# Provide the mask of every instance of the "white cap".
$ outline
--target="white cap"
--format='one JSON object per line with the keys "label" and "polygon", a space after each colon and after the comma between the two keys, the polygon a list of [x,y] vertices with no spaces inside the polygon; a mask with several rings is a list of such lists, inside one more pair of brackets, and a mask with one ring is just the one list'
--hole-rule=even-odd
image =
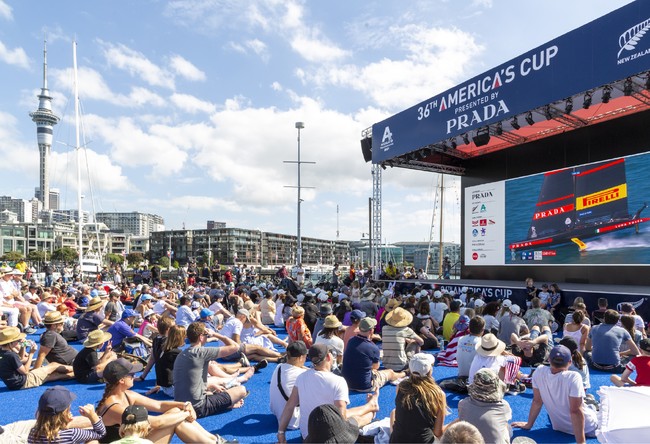
{"label": "white cap", "polygon": [[442,292],[438,290],[437,290],[433,293],[433,297],[438,299],[442,297]]}
{"label": "white cap", "polygon": [[508,299],[504,299],[502,303],[502,306],[505,307],[510,307],[512,305],[512,301]]}
{"label": "white cap", "polygon": [[468,287],[464,286],[461,289],[461,293],[467,293],[468,289]]}
{"label": "white cap", "polygon": [[520,314],[521,310],[519,306],[516,304],[512,304],[509,308],[509,309],[511,313],[516,315]]}
{"label": "white cap", "polygon": [[324,302],[328,300],[328,296],[327,293],[323,292],[322,292],[318,294],[318,299],[323,302]]}
{"label": "white cap", "polygon": [[476,308],[481,307],[485,305],[485,301],[484,301],[481,299],[476,299],[474,302],[474,307]]}
{"label": "white cap", "polygon": [[297,300],[300,304],[301,303],[304,301],[305,297],[305,295],[301,293],[297,295]]}
{"label": "white cap", "polygon": [[433,355],[426,353],[417,353],[410,358],[409,365],[409,369],[411,373],[416,373],[422,376],[426,376],[430,374],[435,363],[435,358]]}

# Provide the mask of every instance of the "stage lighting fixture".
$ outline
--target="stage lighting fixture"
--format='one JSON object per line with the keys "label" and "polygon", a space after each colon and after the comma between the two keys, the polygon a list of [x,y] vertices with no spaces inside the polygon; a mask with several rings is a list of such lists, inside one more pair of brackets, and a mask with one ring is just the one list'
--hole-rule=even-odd
{"label": "stage lighting fixture", "polygon": [[502,135],[503,131],[502,126],[502,122],[498,122],[496,125],[495,130],[495,134],[498,135]]}
{"label": "stage lighting fixture", "polygon": [[601,102],[606,104],[609,103],[609,102],[611,98],[612,87],[608,85],[603,88]]}
{"label": "stage lighting fixture", "polygon": [[588,109],[591,106],[592,102],[592,93],[591,91],[587,91],[584,96],[583,103],[583,107],[584,109]]}
{"label": "stage lighting fixture", "polygon": [[525,118],[526,122],[530,125],[534,125],[535,122],[533,118],[532,113],[530,110],[526,115]]}
{"label": "stage lighting fixture", "polygon": [[517,130],[520,129],[520,125],[518,122],[517,116],[514,116],[510,123],[513,129]]}
{"label": "stage lighting fixture", "polygon": [[565,112],[566,114],[570,114],[572,112],[573,108],[573,99],[570,97],[566,99],[565,104]]}
{"label": "stage lighting fixture", "polygon": [[546,105],[544,108],[544,114],[546,119],[548,120],[552,120],[553,118],[552,111],[550,105]]}
{"label": "stage lighting fixture", "polygon": [[473,141],[476,147],[487,145],[489,143],[490,139],[489,127],[484,127],[480,128],[476,131],[476,135],[473,137]]}
{"label": "stage lighting fixture", "polygon": [[450,138],[450,144],[452,148],[452,149],[456,149],[457,147],[457,143],[455,139],[456,138],[452,138],[451,140]]}
{"label": "stage lighting fixture", "polygon": [[465,144],[467,145],[471,144],[470,143],[469,137],[467,133],[463,133],[465,134],[462,134],[462,138]]}
{"label": "stage lighting fixture", "polygon": [[624,89],[624,95],[627,96],[631,96],[633,92],[633,84],[632,79],[628,77],[625,81],[623,91]]}

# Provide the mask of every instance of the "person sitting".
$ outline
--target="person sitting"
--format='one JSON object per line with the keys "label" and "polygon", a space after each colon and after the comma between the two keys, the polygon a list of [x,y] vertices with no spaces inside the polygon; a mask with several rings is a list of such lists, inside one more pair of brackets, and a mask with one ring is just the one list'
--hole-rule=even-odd
{"label": "person sitting", "polygon": [[379,347],[373,343],[371,339],[376,322],[375,318],[367,317],[361,320],[359,327],[359,334],[350,340],[345,350],[343,359],[344,363],[342,375],[345,379],[350,390],[365,392],[377,391],[387,383],[395,381],[405,376],[405,372],[397,372],[390,369],[379,370],[380,354]]}
{"label": "person sitting", "polygon": [[324,344],[315,344],[309,349],[308,356],[312,363],[312,368],[299,375],[296,381],[279,421],[277,437],[277,443],[286,443],[285,431],[296,407],[300,406],[300,418],[299,422],[302,438],[306,438],[308,434],[308,422],[311,412],[320,405],[329,404],[335,405],[345,420],[352,422],[358,427],[362,427],[370,423],[378,409],[378,392],[368,394],[366,404],[352,408],[347,408],[349,401],[349,392],[347,384],[344,378],[331,373],[333,358]]}
{"label": "person sitting", "polygon": [[120,357],[106,366],[104,373],[104,378],[106,385],[103,396],[98,404],[97,409],[104,422],[107,432],[105,436],[100,439],[100,443],[111,443],[120,439],[119,431],[122,421],[122,416],[127,407],[137,405],[145,407],[148,411],[161,413],[160,415],[148,417],[152,431],[145,437],[153,442],[168,443],[175,433],[183,443],[216,442],[218,437],[206,431],[196,420],[196,413],[190,402],[162,401],[152,399],[131,390],[133,386],[134,374],[142,370],[142,365],[134,364]]}
{"label": "person sitting", "polygon": [[102,420],[97,414],[92,404],[79,407],[79,414],[89,419],[92,425],[92,430],[70,427],[70,423],[74,418],[70,409],[72,401],[76,398],[76,395],[63,386],[55,386],[45,390],[39,399],[35,426],[31,430],[28,437],[28,443],[56,442],[61,443],[83,443],[99,439],[107,433]]}
{"label": "person sitting", "polygon": [[[108,363],[116,359],[117,356],[108,342],[111,338],[111,334],[100,330],[95,330],[89,334],[84,343],[84,348],[78,353],[73,362],[73,369],[75,378],[78,382],[88,384],[93,384],[101,381],[104,369]],[[104,344],[107,344],[104,352],[99,352],[100,349],[104,348]]]}
{"label": "person sitting", "polygon": [[[279,364],[274,371],[271,377],[270,390],[270,409],[276,417],[279,423],[286,403],[293,389],[297,377],[307,370],[305,364],[308,351],[303,341],[297,341],[288,345],[287,350],[287,362]],[[286,428],[293,430],[299,428],[300,413],[300,409],[296,406]]]}
{"label": "person sitting", "polygon": [[527,310],[523,317],[529,329],[531,329],[535,325],[542,327],[547,326],[551,326],[554,319],[550,312],[542,307],[542,301],[538,298],[533,298],[531,302],[531,308]]}
{"label": "person sitting", "polygon": [[151,433],[151,426],[149,422],[149,417],[147,409],[145,407],[138,405],[129,405],[124,411],[122,415],[122,419],[119,431],[120,439],[114,442],[114,444],[153,444],[152,441],[145,438]]}
{"label": "person sitting", "polygon": [[442,334],[445,341],[449,341],[451,339],[453,332],[453,327],[459,319],[460,315],[460,310],[462,306],[462,302],[459,300],[453,299],[449,306],[449,312],[445,316],[442,322]]}
{"label": "person sitting", "polygon": [[513,304],[508,307],[508,312],[501,317],[500,321],[499,330],[497,335],[498,339],[506,343],[510,342],[511,336],[514,332],[518,337],[528,333],[528,328],[525,321],[520,317],[521,309],[518,304]]}
{"label": "person sitting", "polygon": [[[564,337],[560,340],[559,344],[568,348],[571,353],[572,362],[568,370],[577,372],[581,376],[583,383],[585,389],[590,389],[590,383],[589,368],[584,358],[579,350],[579,346],[573,338],[569,337]],[[594,396],[588,393],[585,398],[587,403]]]}
{"label": "person sitting", "polygon": [[323,326],[317,336],[315,343],[319,343],[327,345],[330,351],[335,356],[335,363],[332,370],[334,372],[340,371],[340,367],[343,361],[344,347],[344,343],[340,336],[342,324],[335,315],[331,314],[325,318]]}
{"label": "person sitting", "polygon": [[0,331],[0,378],[9,390],[15,390],[32,388],[40,386],[44,383],[53,381],[69,379],[73,377],[72,367],[54,362],[35,369],[31,369],[34,355],[36,351],[36,344],[32,341],[25,341],[26,333],[21,333],[19,327],[6,327]]}
{"label": "person sitting", "polygon": [[[650,386],[650,338],[645,338],[640,341],[639,347],[641,354],[632,358],[627,364],[621,376],[615,375],[611,375],[610,379],[613,384],[619,387],[622,387],[626,385],[635,386]],[[636,371],[636,378],[631,380],[630,375]]]}
{"label": "person sitting", "polygon": [[585,317],[584,312],[580,310],[573,311],[571,318],[571,322],[565,322],[563,330],[564,337],[571,337],[578,343],[580,352],[584,352],[590,329],[591,328],[583,323]]}
{"label": "person sitting", "polygon": [[176,312],[176,324],[187,328],[187,327],[198,318],[197,314],[192,311],[191,306],[192,302],[192,298],[188,296],[184,296],[180,298],[180,304]]}
{"label": "person sitting", "polygon": [[504,342],[499,340],[495,335],[489,333],[481,337],[481,341],[477,344],[476,353],[471,365],[467,383],[472,384],[474,376],[479,369],[484,368],[489,368],[499,375],[500,379],[509,385],[513,394],[525,391],[526,387],[517,380],[522,376],[519,371],[521,364],[521,359],[510,354],[504,353],[506,346]]}
{"label": "person sitting", "polygon": [[485,325],[485,321],[481,316],[477,316],[469,320],[469,335],[462,336],[458,341],[456,359],[458,366],[458,378],[467,380],[472,362],[476,353],[477,344],[479,344],[484,333]]}
{"label": "person sitting", "polygon": [[232,408],[242,407],[244,398],[248,395],[248,391],[242,386],[233,387],[216,393],[208,390],[208,382],[207,378],[210,361],[232,355],[240,351],[240,346],[230,338],[224,335],[218,334],[218,338],[226,345],[222,347],[204,347],[206,340],[205,327],[203,323],[193,322],[187,329],[187,336],[190,346],[181,352],[176,359],[173,367],[174,397],[176,401],[190,402],[199,418],[222,412]]}
{"label": "person sitting", "polygon": [[437,384],[432,375],[435,359],[432,354],[418,353],[411,357],[409,364],[410,377],[400,382],[397,388],[395,400],[395,408],[391,413],[390,420],[391,426],[390,443],[431,443],[442,436],[444,420],[447,410],[445,394]]}
{"label": "person sitting", "polygon": [[273,300],[273,293],[267,289],[264,294],[264,299],[260,302],[259,307],[261,314],[261,322],[266,325],[273,325],[274,323],[276,312],[276,304]]}
{"label": "person sitting", "polygon": [[133,338],[143,343],[146,347],[151,348],[151,340],[135,332],[132,327],[135,321],[138,316],[137,312],[129,308],[124,310],[121,319],[108,328],[108,332],[112,335],[111,342],[112,347],[116,350],[122,350],[124,346],[123,342],[127,339]]}
{"label": "person sitting", "polygon": [[554,430],[573,435],[577,443],[586,443],[586,436],[594,437],[598,422],[596,410],[584,404],[585,393],[582,380],[577,373],[568,370],[571,363],[571,353],[568,348],[562,345],[556,345],[549,354],[550,367],[541,366],[536,369],[532,376],[533,398],[527,422],[513,422],[511,427],[517,427],[528,430],[532,428],[543,406],[545,407]]}
{"label": "person sitting", "polygon": [[65,365],[72,365],[77,353],[75,349],[69,345],[61,333],[64,327],[64,320],[60,312],[53,311],[46,314],[43,320],[47,330],[41,336],[37,359],[34,365],[35,369],[41,367],[45,361],[57,363]]}
{"label": "person sitting", "polygon": [[440,365],[454,367],[458,365],[457,360],[457,349],[460,339],[469,334],[469,328],[470,318],[466,315],[462,315],[458,319],[452,330],[452,336],[444,351],[438,352],[437,358]]}
{"label": "person sitting", "polygon": [[474,376],[473,383],[468,386],[469,397],[462,399],[458,405],[458,420],[468,422],[477,427],[486,443],[510,444],[512,432],[509,422],[512,417],[512,411],[508,402],[503,399],[508,387],[493,370],[485,368],[479,370]]}
{"label": "person sitting", "polygon": [[113,322],[105,318],[101,313],[102,308],[104,303],[101,298],[95,297],[89,301],[89,302],[85,312],[81,316],[78,320],[76,328],[78,341],[85,340],[90,332],[99,329],[104,330],[113,324]]}
{"label": "person sitting", "polygon": [[[253,340],[254,330],[250,321],[250,315],[247,309],[241,309],[238,310],[236,315],[227,320],[222,328],[219,336],[211,333],[208,336],[219,338],[224,336],[232,340],[235,344],[239,346],[239,349],[230,355],[224,355],[224,360],[241,360],[243,366],[249,366],[248,359],[260,362],[276,362],[281,361],[282,355],[274,349],[271,340],[267,338],[260,339],[258,344]],[[249,337],[252,339],[245,343],[244,339]],[[248,329],[243,329],[246,324]],[[226,344],[222,341],[219,345]]]}
{"label": "person sitting", "polygon": [[592,312],[591,317],[593,326],[600,324],[604,322],[604,315],[607,310],[608,302],[607,298],[599,298],[597,302],[598,306],[598,309]]}
{"label": "person sitting", "polygon": [[303,318],[304,318],[305,310],[299,306],[294,306],[291,311],[291,316],[286,323],[286,328],[288,335],[288,342],[290,343],[299,340],[303,341],[309,349],[313,343],[312,335]]}
{"label": "person sitting", "polygon": [[168,316],[165,316],[160,319],[157,325],[158,333],[152,340],[152,351],[147,362],[147,364],[138,380],[145,380],[145,379],[162,354],[163,345],[167,336],[169,330],[175,323],[175,319]]}
{"label": "person sitting", "polygon": [[460,443],[467,444],[484,444],[485,442],[479,430],[473,425],[465,421],[460,421],[449,425],[445,430],[445,431],[440,439],[440,444],[456,444]]}
{"label": "person sitting", "polygon": [[534,325],[528,335],[518,336],[514,333],[511,334],[510,342],[512,346],[511,350],[512,354],[520,358],[524,366],[536,367],[543,364],[546,360],[553,345],[553,339],[550,326],[546,325],[542,326]]}
{"label": "person sitting", "polygon": [[624,329],[616,325],[620,317],[619,313],[614,310],[609,309],[605,312],[604,319],[604,323],[595,326],[590,330],[585,348],[587,352],[585,357],[589,365],[593,368],[612,373],[622,373],[625,368],[625,364],[621,359],[619,351],[623,342],[629,347],[631,356],[639,355],[639,351],[630,334]]}
{"label": "person sitting", "polygon": [[399,372],[405,369],[408,365],[409,360],[412,355],[419,352],[424,340],[413,331],[409,326],[412,320],[412,314],[408,311],[401,307],[396,307],[385,316],[386,325],[382,328],[383,364],[386,368]]}
{"label": "person sitting", "polygon": [[331,404],[326,404],[317,407],[310,413],[308,423],[308,432],[307,437],[302,441],[305,443],[331,443],[335,442],[346,443],[352,443],[356,442],[359,435],[359,426],[354,422],[346,420],[339,409],[335,406]]}

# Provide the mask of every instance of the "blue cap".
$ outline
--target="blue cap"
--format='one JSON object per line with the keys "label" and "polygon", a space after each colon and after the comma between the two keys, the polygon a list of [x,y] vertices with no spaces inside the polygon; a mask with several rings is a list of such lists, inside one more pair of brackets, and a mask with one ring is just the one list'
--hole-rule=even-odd
{"label": "blue cap", "polygon": [[70,407],[71,403],[76,397],[76,395],[63,386],[52,386],[54,387],[47,388],[38,401],[38,410],[40,414],[47,416],[54,416],[64,411]]}
{"label": "blue cap", "polygon": [[142,295],[140,299],[142,300],[140,301],[144,301],[153,299],[153,296],[149,294],[145,294],[143,295]]}
{"label": "blue cap", "polygon": [[125,309],[122,314],[121,318],[124,319],[131,317],[136,317],[140,315],[134,310],[132,309]]}
{"label": "blue cap", "polygon": [[90,291],[90,295],[91,297],[95,297],[99,296],[99,293],[97,289],[94,289]]}
{"label": "blue cap", "polygon": [[200,312],[200,317],[202,318],[206,318],[209,316],[215,315],[213,314],[215,313],[211,310],[207,308],[203,308]]}
{"label": "blue cap", "polygon": [[354,321],[357,321],[362,319],[366,317],[366,313],[358,309],[354,309],[350,314],[350,319]]}

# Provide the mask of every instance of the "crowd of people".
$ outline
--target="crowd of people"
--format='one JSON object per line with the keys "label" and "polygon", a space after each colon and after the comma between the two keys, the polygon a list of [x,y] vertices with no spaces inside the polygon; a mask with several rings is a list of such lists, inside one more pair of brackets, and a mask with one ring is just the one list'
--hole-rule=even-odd
{"label": "crowd of people", "polygon": [[[159,275],[148,277],[150,283],[116,282],[45,284],[25,280],[20,269],[0,267],[0,311],[5,315],[0,330],[0,377],[9,391],[26,389],[69,378],[83,384],[104,385],[104,390],[96,405],[81,406],[77,417],[69,410],[75,395],[62,386],[50,386],[40,398],[35,420],[21,430],[6,424],[4,434],[32,442],[168,442],[174,435],[184,442],[224,442],[222,438],[204,429],[196,419],[244,407],[249,394],[245,384],[270,363],[275,363],[268,394],[270,409],[278,423],[277,442],[284,442],[287,429],[299,429],[304,442],[353,442],[365,435],[380,434],[380,442],[510,442],[513,428],[531,429],[544,405],[554,430],[573,435],[577,443],[595,435],[598,401],[585,391],[590,388],[589,369],[610,372],[612,384],[618,386],[650,385],[650,345],[645,322],[628,303],[613,311],[606,298],[598,299],[598,309],[590,314],[579,297],[568,308],[556,283],[536,289],[532,280],[526,280],[527,302],[521,306],[509,300],[487,299],[465,287],[457,294],[415,282],[406,285],[342,275],[335,266],[326,286],[307,284],[298,266],[269,281],[247,273],[231,281],[220,272],[203,281],[187,279],[163,281]],[[532,400],[527,422],[512,422],[512,412],[505,395],[512,396],[532,389]],[[387,384],[397,385],[394,407],[389,418],[378,418],[380,389]],[[469,395],[458,404],[458,418],[446,424],[448,392]],[[146,394],[133,391],[134,379],[143,380],[154,370],[157,384]],[[436,383],[435,364],[459,369],[457,377]],[[350,392],[366,393],[365,404],[350,408]],[[25,338],[37,329],[43,330],[38,344]],[[156,391],[165,396],[164,402],[150,397]],[[395,273],[391,263],[384,274]]]}

